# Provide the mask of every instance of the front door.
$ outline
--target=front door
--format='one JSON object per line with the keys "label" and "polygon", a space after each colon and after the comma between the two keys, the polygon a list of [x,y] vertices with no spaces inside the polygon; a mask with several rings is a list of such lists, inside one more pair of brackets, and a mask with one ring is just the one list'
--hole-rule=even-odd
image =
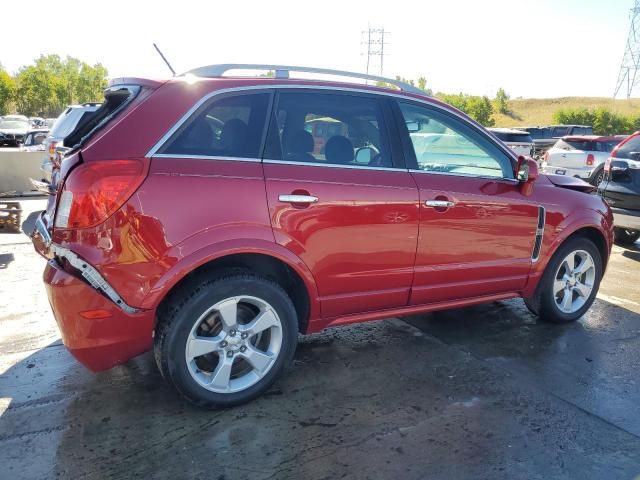
{"label": "front door", "polygon": [[516,291],[524,287],[531,266],[533,248],[538,221],[539,207],[521,192],[520,186],[514,178],[511,158],[486,133],[462,118],[438,108],[407,102],[398,102],[396,110],[404,140],[406,157],[420,192],[420,226],[414,283],[410,303],[416,305],[471,298]]}
{"label": "front door", "polygon": [[303,260],[314,276],[320,297],[322,316],[326,318],[407,305],[412,281],[418,231],[418,193],[414,180],[401,163],[400,147],[392,148],[389,130],[390,108],[385,100],[372,95],[322,90],[288,90],[278,92],[263,162],[270,215],[276,241],[290,250]]}

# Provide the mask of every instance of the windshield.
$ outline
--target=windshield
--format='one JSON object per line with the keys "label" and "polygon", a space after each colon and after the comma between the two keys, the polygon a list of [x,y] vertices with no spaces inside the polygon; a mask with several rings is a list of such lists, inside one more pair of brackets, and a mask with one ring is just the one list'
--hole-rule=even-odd
{"label": "windshield", "polygon": [[27,122],[17,121],[0,121],[0,129],[13,129],[28,128],[28,124]]}

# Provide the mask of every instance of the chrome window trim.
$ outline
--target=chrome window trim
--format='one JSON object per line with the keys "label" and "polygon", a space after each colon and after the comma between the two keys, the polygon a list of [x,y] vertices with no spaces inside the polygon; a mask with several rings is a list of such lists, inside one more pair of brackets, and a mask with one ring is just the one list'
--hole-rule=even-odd
{"label": "chrome window trim", "polygon": [[430,171],[415,169],[409,169],[410,174],[411,173],[431,174],[436,175],[443,175],[455,177],[461,177],[481,179],[494,181],[498,181],[505,182],[513,184],[518,184],[520,180],[501,177],[483,176],[468,174],[460,173],[442,172],[434,171]]}
{"label": "chrome window trim", "polygon": [[[388,97],[421,103],[436,109],[440,109],[452,115],[465,122],[469,123],[469,119],[461,115],[454,110],[445,105],[440,105],[428,98],[424,99],[392,92],[369,90],[355,87],[353,88],[340,86],[318,85],[296,85],[279,84],[275,85],[249,85],[216,90],[205,95],[192,106],[150,149],[146,156],[150,157],[154,156],[177,130],[206,102],[216,96],[232,93],[246,91],[261,91],[268,92],[271,90],[293,90],[300,89],[304,90],[337,91]],[[511,149],[497,141],[494,136],[485,131],[488,138],[495,146],[515,161],[517,161],[517,157]]]}
{"label": "chrome window trim", "polygon": [[323,167],[335,168],[354,169],[360,169],[384,171],[403,172],[408,172],[408,170],[403,168],[380,167],[376,167],[365,165],[349,165],[315,162],[304,162],[296,161],[278,160],[264,159],[263,164],[273,164],[296,165],[302,166]]}
{"label": "chrome window trim", "polygon": [[261,162],[261,159],[252,157],[244,157],[222,156],[193,155],[179,154],[156,154],[152,156],[155,158],[174,158],[197,159],[205,160],[226,161],[239,161],[259,163]]}

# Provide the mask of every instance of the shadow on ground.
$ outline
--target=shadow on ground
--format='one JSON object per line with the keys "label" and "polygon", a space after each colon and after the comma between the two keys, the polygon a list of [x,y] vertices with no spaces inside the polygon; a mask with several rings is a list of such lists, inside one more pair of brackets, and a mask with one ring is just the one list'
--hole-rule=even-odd
{"label": "shadow on ground", "polygon": [[0,419],[0,478],[149,478],[406,478],[631,478],[640,471],[640,426],[636,413],[640,398],[637,387],[639,319],[637,314],[600,300],[579,323],[561,326],[538,324],[518,300],[428,315],[356,325],[301,338],[294,365],[267,395],[245,406],[219,411],[199,410],[184,402],[163,382],[149,353],[103,374],[92,375],[76,364],[59,342],[34,353],[0,375],[0,397],[9,397],[11,403]]}

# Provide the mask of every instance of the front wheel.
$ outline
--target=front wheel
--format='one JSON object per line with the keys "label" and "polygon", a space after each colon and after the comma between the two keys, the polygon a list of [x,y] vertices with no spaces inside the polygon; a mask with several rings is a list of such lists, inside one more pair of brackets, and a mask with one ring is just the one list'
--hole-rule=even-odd
{"label": "front wheel", "polygon": [[596,187],[604,180],[604,168],[599,168],[592,176],[589,180],[589,183]]}
{"label": "front wheel", "polygon": [[208,407],[227,407],[246,402],[265,392],[273,383],[293,357],[297,341],[297,318],[295,308],[285,291],[277,284],[268,279],[250,273],[234,272],[214,279],[200,278],[183,286],[172,298],[159,316],[159,322],[154,341],[154,353],[161,373],[182,395],[196,405]]}
{"label": "front wheel", "polygon": [[614,234],[615,242],[620,244],[627,245],[631,245],[637,241],[640,237],[640,232],[638,231],[615,227],[614,230]]}
{"label": "front wheel", "polygon": [[570,239],[557,250],[549,262],[533,298],[526,300],[535,307],[542,320],[558,323],[565,323],[577,320],[590,308],[596,296],[601,281],[603,268],[601,255],[596,246],[588,239],[584,237],[575,237]]}

